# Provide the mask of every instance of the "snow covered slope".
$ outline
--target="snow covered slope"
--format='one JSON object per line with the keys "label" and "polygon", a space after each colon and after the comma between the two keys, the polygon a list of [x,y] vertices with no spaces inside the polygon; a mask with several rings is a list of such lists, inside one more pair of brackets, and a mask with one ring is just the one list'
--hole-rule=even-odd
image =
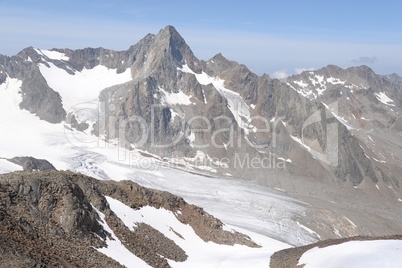
{"label": "snow covered slope", "polygon": [[[278,250],[289,247],[288,245],[255,233],[240,229],[234,228],[237,231],[245,231],[245,234],[249,235],[251,239],[261,245],[263,248],[256,249],[245,246],[236,245],[232,246],[216,244],[212,242],[206,242],[196,235],[194,231],[189,225],[185,225],[179,221],[173,213],[164,209],[157,209],[153,207],[144,207],[138,210],[134,210],[121,202],[110,197],[106,197],[111,209],[124,223],[132,232],[138,223],[145,223],[151,226],[172,240],[179,246],[184,249],[189,257],[185,262],[179,262],[169,261],[172,267],[234,267],[248,267],[252,265],[255,267],[263,267],[267,265],[267,258]],[[140,263],[129,262],[127,267],[143,267]],[[118,260],[119,256],[114,257],[113,253],[109,255],[107,249],[103,249],[108,256],[113,257]],[[179,210],[175,213],[182,213]]]}
{"label": "snow covered slope", "polygon": [[306,268],[324,267],[331,268],[339,268],[343,267],[354,268],[359,268],[363,267],[368,268],[386,267],[393,268],[397,268],[401,267],[402,259],[401,248],[402,250],[402,240],[375,240],[373,241],[351,241],[336,245],[324,247],[325,248],[314,248],[304,253],[299,261],[299,266],[304,264]]}
{"label": "snow covered slope", "polygon": [[74,74],[69,74],[66,70],[59,68],[50,61],[47,66],[43,64],[39,64],[40,71],[50,87],[61,95],[63,107],[68,113],[73,106],[84,103],[97,103],[99,95],[102,90],[113,85],[122,84],[131,80],[131,72],[129,68],[124,72],[120,74],[116,73],[116,69],[110,69],[104,66],[99,65],[91,69],[84,69],[80,71],[74,70]]}

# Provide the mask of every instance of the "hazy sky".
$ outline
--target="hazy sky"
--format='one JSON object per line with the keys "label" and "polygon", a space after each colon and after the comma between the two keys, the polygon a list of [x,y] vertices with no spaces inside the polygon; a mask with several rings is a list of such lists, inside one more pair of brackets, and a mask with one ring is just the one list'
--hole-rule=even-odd
{"label": "hazy sky", "polygon": [[103,47],[116,50],[124,50],[137,42],[148,33],[156,33],[167,25],[173,25],[185,39],[197,57],[206,60],[220,52],[226,57],[244,64],[259,74],[266,73],[276,76],[295,73],[301,69],[320,68],[330,64],[347,67],[365,64],[371,67],[380,74],[397,73],[402,76],[402,1],[372,1],[344,0],[332,1],[216,1],[166,1],[90,0],[49,1],[44,0],[30,1],[0,1],[0,54],[11,56],[28,46],[32,46],[44,49],[53,48],[66,48]]}

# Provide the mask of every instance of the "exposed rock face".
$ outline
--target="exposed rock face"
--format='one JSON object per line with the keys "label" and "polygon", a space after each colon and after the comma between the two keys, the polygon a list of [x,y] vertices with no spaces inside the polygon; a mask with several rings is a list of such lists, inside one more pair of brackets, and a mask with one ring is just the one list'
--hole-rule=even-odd
{"label": "exposed rock face", "polygon": [[398,75],[394,73],[392,74],[384,76],[389,80],[394,83],[401,84],[402,84],[402,77],[401,77]]}
{"label": "exposed rock face", "polygon": [[[44,62],[35,50],[31,47],[22,51],[17,55],[10,58],[5,56],[0,55],[0,72],[3,72],[3,79],[0,78],[0,81],[5,79],[4,74],[13,78],[17,78],[23,82],[21,89],[22,101],[19,106],[35,114],[42,119],[52,123],[58,123],[65,119],[66,113],[62,106],[60,95],[48,86],[38,67],[35,63]],[[32,61],[27,61],[28,57]]]}
{"label": "exposed rock face", "polygon": [[[351,181],[353,185],[357,186],[366,178],[376,183],[381,180],[394,181],[390,184],[399,184],[397,178],[401,172],[400,168],[384,169],[385,163],[390,166],[396,155],[400,162],[400,150],[390,146],[390,142],[400,148],[400,138],[398,142],[399,117],[402,110],[402,89],[395,76],[390,75],[396,79],[376,75],[368,66],[363,66],[344,69],[330,65],[319,70],[304,72],[300,75],[289,77],[286,82],[297,91],[311,99],[316,99],[327,105],[335,104],[337,109],[333,113],[345,127],[340,133],[339,137],[340,141],[339,146],[340,150],[339,157],[340,162],[335,171],[338,178]],[[391,180],[384,178],[389,176]]]}
{"label": "exposed rock face", "polygon": [[181,214],[177,216],[178,220],[193,227],[196,233],[205,241],[211,241],[222,244],[241,244],[256,247],[256,244],[243,235],[223,231],[221,222],[197,207],[188,204],[182,199],[166,192],[150,190],[142,187],[132,182],[99,181],[82,175],[69,172],[47,171],[43,172],[18,172],[0,175],[0,238],[0,254],[11,264],[19,266],[34,265],[50,267],[119,267],[119,264],[100,253],[95,249],[106,246],[104,239],[111,236],[99,223],[100,219],[93,207],[105,214],[107,223],[119,239],[124,243],[125,247],[153,267],[170,267],[167,260],[184,261],[188,258],[186,252],[164,235],[147,224],[139,224],[133,233],[129,230],[110,208],[106,200],[105,195],[112,197],[135,209],[145,206],[150,206],[175,211],[181,210]]}
{"label": "exposed rock face", "polygon": [[38,159],[31,157],[16,157],[7,160],[18,165],[22,166],[24,171],[32,171],[34,170],[39,171],[52,170],[56,170],[54,166],[48,161],[43,159]]}

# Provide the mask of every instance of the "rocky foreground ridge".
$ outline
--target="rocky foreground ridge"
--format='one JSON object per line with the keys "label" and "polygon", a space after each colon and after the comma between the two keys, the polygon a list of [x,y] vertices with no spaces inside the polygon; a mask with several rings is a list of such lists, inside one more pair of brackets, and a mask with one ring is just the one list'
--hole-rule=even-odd
{"label": "rocky foreground ridge", "polygon": [[185,261],[188,257],[185,251],[159,231],[144,223],[138,224],[134,231],[130,230],[110,208],[105,196],[113,198],[134,209],[138,209],[145,206],[161,208],[174,212],[178,220],[184,224],[189,224],[202,240],[216,243],[230,245],[239,244],[255,247],[259,247],[245,235],[222,230],[223,223],[207,213],[201,208],[188,204],[181,198],[165,192],[144,188],[130,181],[101,181],[79,174],[63,171],[53,171],[27,172],[23,171],[0,175],[0,249],[1,267],[122,267],[118,262],[100,253],[97,249],[107,246],[105,241],[107,237],[111,240],[111,234],[104,229],[97,211],[103,213],[107,224],[125,247],[152,267],[170,267],[168,260],[179,262]]}

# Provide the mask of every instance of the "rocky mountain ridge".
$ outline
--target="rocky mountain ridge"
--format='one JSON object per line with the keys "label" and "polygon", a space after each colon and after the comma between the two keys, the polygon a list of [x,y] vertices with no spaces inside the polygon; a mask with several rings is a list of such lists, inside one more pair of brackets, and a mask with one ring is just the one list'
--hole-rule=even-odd
{"label": "rocky mountain ridge", "polygon": [[[223,224],[200,208],[186,203],[183,199],[166,192],[147,189],[129,181],[99,181],[92,178],[70,172],[56,171],[44,171],[40,172],[17,172],[0,175],[1,200],[0,207],[0,253],[4,261],[0,267],[12,266],[83,267],[93,266],[100,267],[122,267],[115,260],[102,254],[102,248],[111,247],[110,239],[119,239],[126,249],[152,267],[170,267],[168,260],[184,262],[188,257],[185,251],[173,241],[148,224],[139,223],[134,231],[130,231],[130,226],[120,218],[118,212],[112,210],[108,198],[118,200],[135,210],[150,206],[159,209],[164,209],[173,213],[180,223],[189,225],[202,240],[227,245],[241,244],[253,247],[259,247],[245,235],[222,230]],[[182,235],[173,229],[170,231],[185,240]],[[105,215],[104,220],[99,215]]]}

